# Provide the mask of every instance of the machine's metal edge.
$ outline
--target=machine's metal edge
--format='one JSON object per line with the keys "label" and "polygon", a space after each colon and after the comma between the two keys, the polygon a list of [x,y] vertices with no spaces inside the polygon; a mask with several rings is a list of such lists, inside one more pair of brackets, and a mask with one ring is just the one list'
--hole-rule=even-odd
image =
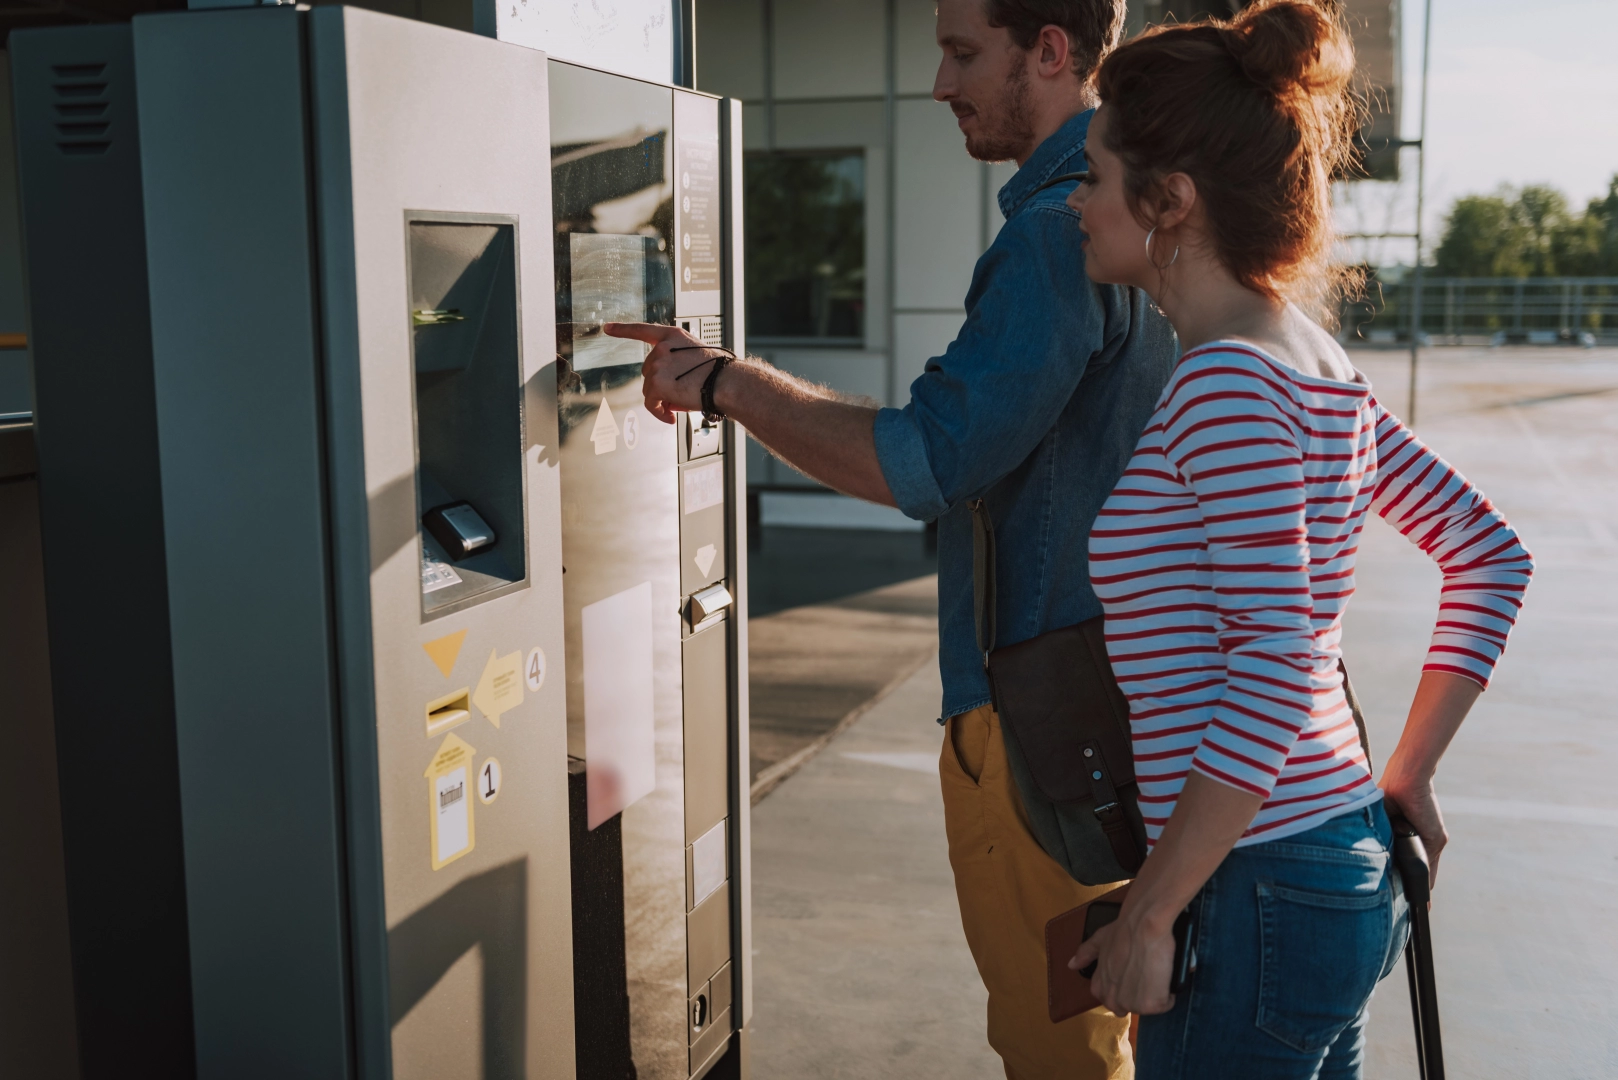
{"label": "machine's metal edge", "polygon": [[[726,422],[731,499],[727,501],[727,529],[731,538],[731,578],[736,616],[731,622],[732,699],[735,710],[731,726],[734,750],[730,802],[734,825],[732,835],[733,925],[732,955],[735,959],[736,1029],[745,1030],[752,1016],[750,761],[749,729],[748,618],[746,434],[737,423]],[[730,163],[722,182],[722,211],[731,226],[730,240],[723,253],[725,345],[738,355],[744,355],[745,341],[742,175],[742,101],[728,97],[722,101],[721,122],[722,156]],[[739,1055],[738,1075],[745,1076],[746,1055],[740,1053],[745,1040],[737,1036],[731,1043]]]}
{"label": "machine's metal edge", "polygon": [[392,1075],[387,950],[371,631],[369,525],[364,462],[347,93],[345,13],[343,8],[320,8],[303,15],[311,149],[314,177],[312,206],[319,239],[316,253],[326,434],[326,478],[332,539],[330,551],[344,794],[352,1037],[355,1076],[363,1080],[387,1080]]}

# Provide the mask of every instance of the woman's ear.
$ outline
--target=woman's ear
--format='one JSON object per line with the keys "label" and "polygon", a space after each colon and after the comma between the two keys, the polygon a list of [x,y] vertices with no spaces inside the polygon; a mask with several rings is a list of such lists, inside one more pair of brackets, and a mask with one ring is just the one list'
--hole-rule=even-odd
{"label": "woman's ear", "polygon": [[1175,172],[1164,177],[1158,184],[1158,210],[1155,225],[1166,230],[1174,228],[1186,222],[1197,204],[1198,196],[1195,183],[1190,176],[1182,172]]}

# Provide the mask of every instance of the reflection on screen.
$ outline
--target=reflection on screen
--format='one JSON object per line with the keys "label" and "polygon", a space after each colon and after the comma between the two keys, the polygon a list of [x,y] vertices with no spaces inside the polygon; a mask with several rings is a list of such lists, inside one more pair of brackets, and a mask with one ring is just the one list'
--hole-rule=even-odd
{"label": "reflection on screen", "polygon": [[572,308],[572,366],[576,371],[643,362],[647,347],[641,342],[610,337],[601,334],[601,323],[614,321],[637,322],[647,318],[646,287],[646,238],[639,235],[575,233],[569,234]]}

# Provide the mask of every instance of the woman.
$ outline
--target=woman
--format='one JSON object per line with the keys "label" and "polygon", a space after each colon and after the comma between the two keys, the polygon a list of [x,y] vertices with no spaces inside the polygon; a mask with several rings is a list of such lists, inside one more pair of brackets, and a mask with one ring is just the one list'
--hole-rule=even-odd
{"label": "woman", "polygon": [[[1231,20],[1161,28],[1118,48],[1099,70],[1100,107],[1088,133],[1089,178],[1070,199],[1083,216],[1087,270],[1095,280],[1145,289],[1176,327],[1184,353],[1128,468],[1098,518],[1090,540],[1091,576],[1105,609],[1110,656],[1131,707],[1135,761],[1152,850],[1116,921],[1080,948],[1072,967],[1098,962],[1091,987],[1112,1011],[1142,1013],[1137,1068],[1143,1080],[1171,1077],[1291,1078],[1360,1076],[1367,999],[1403,944],[1403,910],[1392,891],[1386,800],[1420,831],[1435,869],[1446,836],[1431,782],[1438,760],[1492,672],[1529,582],[1531,557],[1493,506],[1384,410],[1340,347],[1296,306],[1326,294],[1331,175],[1345,161],[1353,122],[1351,43],[1336,19],[1312,3],[1278,0],[1253,5]],[[1373,509],[1440,563],[1445,579],[1437,626],[1406,728],[1376,787],[1345,696],[1339,665],[1342,614],[1353,592],[1358,535]],[[1173,921],[1190,904],[1199,966],[1188,992],[1169,994]]]}

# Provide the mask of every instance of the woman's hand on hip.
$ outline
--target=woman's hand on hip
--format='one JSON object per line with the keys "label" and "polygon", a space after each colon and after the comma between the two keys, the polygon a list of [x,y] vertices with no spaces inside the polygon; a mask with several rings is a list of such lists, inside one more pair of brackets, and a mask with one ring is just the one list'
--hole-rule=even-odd
{"label": "woman's hand on hip", "polygon": [[1439,857],[1449,839],[1431,779],[1403,782],[1396,778],[1385,778],[1383,784],[1384,796],[1390,810],[1397,809],[1417,832],[1426,851],[1430,873],[1430,886],[1435,884]]}
{"label": "woman's hand on hip", "polygon": [[1079,971],[1095,961],[1098,966],[1091,980],[1091,990],[1111,1012],[1121,1017],[1131,1013],[1148,1015],[1166,1012],[1174,1006],[1174,996],[1169,990],[1175,947],[1172,928],[1160,930],[1146,926],[1144,921],[1130,920],[1125,917],[1099,930],[1082,944],[1068,967]]}

